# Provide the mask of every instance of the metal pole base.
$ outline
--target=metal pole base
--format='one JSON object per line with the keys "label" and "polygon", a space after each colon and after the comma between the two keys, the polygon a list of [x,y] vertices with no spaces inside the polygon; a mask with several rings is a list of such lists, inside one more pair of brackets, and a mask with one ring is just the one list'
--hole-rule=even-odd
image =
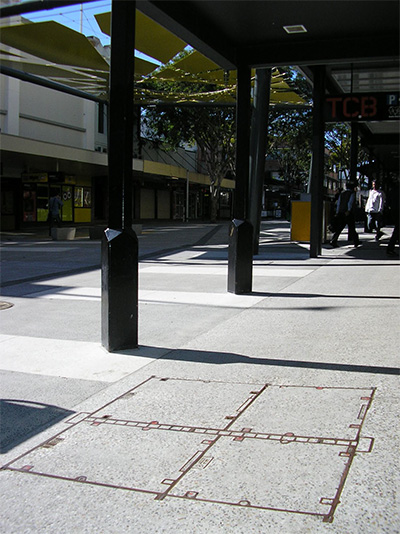
{"label": "metal pole base", "polygon": [[234,219],[230,225],[229,239],[228,266],[228,292],[239,294],[251,293],[252,289],[252,273],[253,251],[253,228],[250,222],[243,220]]}
{"label": "metal pole base", "polygon": [[133,349],[138,347],[138,241],[135,232],[129,229],[121,230],[106,229],[102,241],[102,345],[110,352],[125,349]]}

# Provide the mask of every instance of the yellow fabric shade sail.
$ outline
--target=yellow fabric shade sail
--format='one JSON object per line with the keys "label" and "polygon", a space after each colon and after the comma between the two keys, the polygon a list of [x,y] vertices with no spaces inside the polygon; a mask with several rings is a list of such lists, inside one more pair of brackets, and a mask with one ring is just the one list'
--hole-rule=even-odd
{"label": "yellow fabric shade sail", "polygon": [[27,53],[47,60],[57,64],[61,64],[107,71],[110,68],[108,64],[85,36],[54,21],[32,23],[6,27],[1,27],[0,38],[2,43]]}
{"label": "yellow fabric shade sail", "polygon": [[[172,81],[192,81],[197,83],[201,82],[227,85],[232,82],[232,77],[231,73],[225,71],[215,63],[197,51],[193,52],[163,69],[154,74],[154,78]],[[235,72],[233,82],[236,83],[236,74]]]}
{"label": "yellow fabric shade sail", "polygon": [[[151,57],[155,58],[163,63],[161,67],[150,61],[135,57],[135,102],[142,105],[160,103],[203,103],[236,104],[236,71],[226,71],[195,49],[174,61],[169,61],[187,47],[184,42],[140,12],[136,11],[136,48]],[[0,42],[12,50],[1,48],[0,55],[2,65],[72,87],[106,99],[108,93],[109,65],[105,48],[80,33],[53,21],[47,22],[29,23],[2,27],[0,33]],[[282,74],[274,70],[272,78],[270,100],[271,104],[285,103],[292,104],[301,104],[305,102],[289,85]],[[146,87],[146,83],[152,80],[159,81],[194,82],[200,84],[210,84],[217,87],[209,91],[180,91],[179,86],[173,90],[153,90]],[[110,34],[111,13],[95,15],[99,25],[103,33]]]}
{"label": "yellow fabric shade sail", "polygon": [[[16,61],[1,58],[2,65],[18,70],[22,70],[24,72],[28,72],[36,76],[48,77],[52,79],[58,78],[67,80],[74,77],[83,79],[81,81],[87,80],[87,74],[80,74],[76,71],[64,69],[56,66],[27,61]],[[96,81],[101,78],[96,77]]]}
{"label": "yellow fabric shade sail", "polygon": [[[0,54],[2,55],[9,56],[13,58],[20,58],[22,57],[21,54],[14,53],[9,50],[7,50],[4,48],[0,48]],[[1,31],[0,33],[1,35]]]}
{"label": "yellow fabric shade sail", "polygon": [[141,58],[135,57],[135,76],[145,76],[151,73],[152,72],[158,67],[157,64],[150,62]]}
{"label": "yellow fabric shade sail", "polygon": [[[0,30],[0,39],[3,44],[13,48],[13,52],[2,47],[0,51],[0,61],[3,66],[9,68],[63,84],[69,87],[80,90],[99,97],[107,98],[109,74],[109,62],[98,52],[89,39],[79,33],[56,22],[49,22],[33,23],[4,27]],[[159,65],[139,58],[135,58],[135,75],[138,80],[155,70]]]}
{"label": "yellow fabric shade sail", "polygon": [[[226,89],[213,92],[219,102],[235,102],[235,95],[237,76],[237,71],[225,71],[216,64],[197,51],[194,51],[185,57],[176,61],[168,66],[153,73],[152,78],[167,81],[203,83],[207,83],[216,84]],[[293,91],[285,80],[283,75],[275,69],[272,76],[270,100],[271,104],[284,102],[292,104],[301,104],[305,102],[298,94]],[[210,94],[198,95],[195,98],[200,101],[211,101]],[[255,72],[253,69],[252,76],[254,81]]]}
{"label": "yellow fabric shade sail", "polygon": [[[163,63],[168,62],[186,47],[186,43],[136,9],[135,38],[135,46],[137,50]],[[102,32],[110,36],[111,34],[111,13],[106,13],[95,15],[98,24]]]}

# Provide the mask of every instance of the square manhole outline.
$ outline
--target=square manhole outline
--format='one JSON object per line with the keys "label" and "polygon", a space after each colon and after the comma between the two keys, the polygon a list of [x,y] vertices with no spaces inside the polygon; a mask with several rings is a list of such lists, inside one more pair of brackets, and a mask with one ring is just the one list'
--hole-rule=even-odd
{"label": "square manhole outline", "polygon": [[[361,436],[362,427],[376,391],[375,387],[345,387],[266,384],[237,382],[229,382],[195,379],[187,379],[151,376],[141,383],[91,413],[78,413],[66,421],[68,427],[44,442],[7,463],[0,468],[53,478],[151,494],[158,500],[169,498],[182,498],[206,502],[300,514],[321,516],[324,522],[332,522],[348,474],[356,453],[371,452],[374,440],[373,438]],[[183,495],[174,495],[174,489],[192,469],[206,469],[212,460],[212,450],[217,441],[228,439],[242,442],[248,440],[261,440],[278,442],[282,445],[293,443],[311,445],[341,447],[340,456],[345,458],[344,470],[338,482],[336,496],[321,496],[320,503],[330,509],[324,514],[307,511],[254,505],[248,500],[227,500],[223,501],[200,498],[195,488],[189,490]],[[113,425],[150,431],[169,431],[204,436],[202,443],[204,447],[190,458],[183,459],[182,474],[176,478],[167,478],[161,482],[166,486],[165,492],[153,491],[143,488],[109,484],[103,481],[88,480],[84,475],[73,478],[61,476],[53,473],[35,472],[35,466],[29,463],[29,454],[39,449],[52,449],[63,440],[63,435],[73,428],[89,424],[93,426]],[[344,439],[340,437],[299,435],[289,432],[283,434],[255,431],[250,427],[244,427],[239,430],[232,428],[251,405],[252,406],[269,388],[298,388],[298,390],[327,390],[364,392],[359,398],[361,402],[356,421],[350,425],[355,434],[354,439]],[[241,385],[246,384],[251,390],[249,397],[236,407],[236,415],[226,415],[226,427],[220,428],[201,427],[185,424],[161,422],[156,420],[148,421],[120,420],[113,418],[107,414],[100,416],[101,412],[111,407],[121,399],[134,398],[135,392],[152,380],[196,383]],[[27,463],[19,467],[12,465],[26,457]]]}

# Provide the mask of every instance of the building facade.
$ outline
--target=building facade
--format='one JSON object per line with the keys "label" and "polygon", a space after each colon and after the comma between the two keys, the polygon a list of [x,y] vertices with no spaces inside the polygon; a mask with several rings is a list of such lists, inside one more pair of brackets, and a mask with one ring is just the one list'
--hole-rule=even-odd
{"label": "building facade", "polygon": [[[5,231],[46,224],[48,212],[48,199],[56,193],[60,194],[64,203],[61,216],[63,223],[73,225],[90,225],[104,223],[107,219],[107,199],[108,195],[107,174],[107,106],[98,103],[10,77],[1,74],[0,80],[1,204],[1,228]],[[142,149],[132,161],[134,220],[138,222],[149,220],[208,220],[210,211],[209,177],[203,172],[199,172],[196,150],[182,149],[172,153],[154,149],[150,144],[141,140]],[[234,180],[224,180],[221,198],[221,216],[230,218]]]}

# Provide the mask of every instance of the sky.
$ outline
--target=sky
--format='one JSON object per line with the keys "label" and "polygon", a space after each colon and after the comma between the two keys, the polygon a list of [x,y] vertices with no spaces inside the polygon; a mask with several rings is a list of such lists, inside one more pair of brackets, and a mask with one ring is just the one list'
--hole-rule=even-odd
{"label": "sky", "polygon": [[53,20],[76,31],[81,32],[86,36],[95,36],[99,38],[103,46],[110,44],[110,37],[102,33],[94,17],[95,14],[107,12],[111,11],[111,0],[98,0],[100,1],[91,2],[48,10],[25,14],[24,18],[35,22],[39,22]]}
{"label": "sky", "polygon": [[[70,6],[62,7],[49,10],[40,11],[24,14],[23,17],[34,22],[38,22],[54,20],[59,23],[83,34],[88,37],[93,36],[97,37],[103,46],[110,45],[110,37],[101,32],[94,15],[111,11],[111,0],[99,0],[80,4],[80,3]],[[136,56],[154,63],[161,64],[160,62],[136,50]]]}

